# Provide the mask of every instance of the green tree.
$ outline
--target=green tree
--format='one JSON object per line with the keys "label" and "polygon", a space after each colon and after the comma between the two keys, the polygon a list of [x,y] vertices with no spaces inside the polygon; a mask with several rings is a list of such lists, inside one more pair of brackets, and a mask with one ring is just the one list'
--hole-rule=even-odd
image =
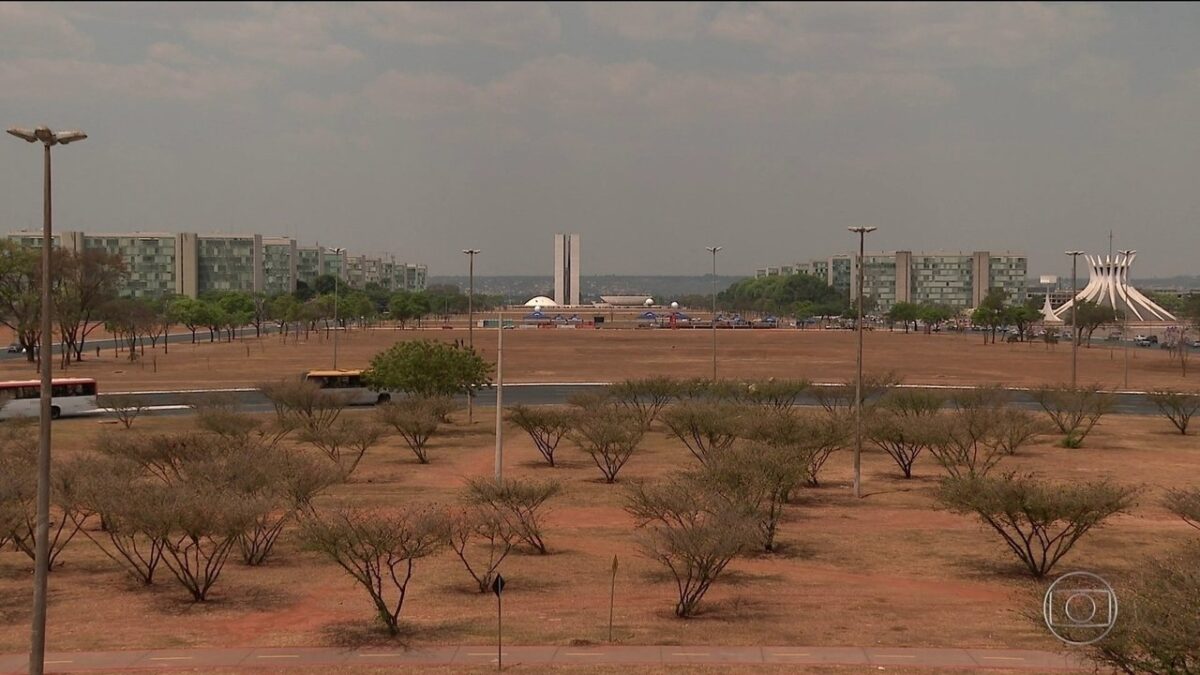
{"label": "green tree", "polygon": [[192,343],[196,343],[196,330],[208,323],[203,315],[202,301],[184,296],[179,296],[172,299],[168,308],[168,315],[172,323],[183,325],[191,331]]}
{"label": "green tree", "polygon": [[32,362],[35,358],[35,349],[40,343],[40,310],[41,306],[40,291],[39,256],[37,252],[10,240],[0,240],[0,322],[14,331],[18,341],[25,351],[27,361]]}
{"label": "green tree", "polygon": [[[990,329],[991,341],[994,345],[996,330],[1005,322],[1005,304],[1008,297],[1002,289],[990,289],[981,303],[973,312],[971,317],[973,324]],[[985,343],[989,340],[986,332],[984,338]]]}
{"label": "green tree", "polygon": [[919,307],[918,313],[918,317],[925,325],[925,332],[929,333],[934,325],[939,324],[950,319],[954,316],[954,312],[949,308],[944,306],[926,303],[922,303]]}
{"label": "green tree", "polygon": [[327,274],[323,274],[315,278],[312,287],[316,295],[322,295],[333,294],[336,286],[339,288],[345,285],[344,282],[338,280],[334,275]]}
{"label": "green tree", "polygon": [[887,313],[888,320],[894,324],[896,322],[903,322],[905,334],[909,332],[909,324],[912,323],[915,332],[916,327],[916,323],[920,317],[920,306],[914,303],[906,302],[896,302]]}
{"label": "green tree", "polygon": [[1106,305],[1101,305],[1093,301],[1079,301],[1075,307],[1077,314],[1076,320],[1080,335],[1075,336],[1076,344],[1082,344],[1082,337],[1085,332],[1087,336],[1087,347],[1091,347],[1091,339],[1093,334],[1100,326],[1115,323],[1117,319],[1116,311],[1111,307]]}
{"label": "green tree", "polygon": [[1030,329],[1032,325],[1043,318],[1035,300],[1029,300],[1024,304],[1013,306],[1006,309],[1004,313],[1004,321],[1016,327],[1020,341],[1026,341]]}
{"label": "green tree", "polygon": [[452,396],[460,394],[472,395],[480,387],[490,386],[491,367],[472,348],[430,340],[400,342],[374,356],[364,378],[369,387],[377,391],[396,391],[425,396]]}

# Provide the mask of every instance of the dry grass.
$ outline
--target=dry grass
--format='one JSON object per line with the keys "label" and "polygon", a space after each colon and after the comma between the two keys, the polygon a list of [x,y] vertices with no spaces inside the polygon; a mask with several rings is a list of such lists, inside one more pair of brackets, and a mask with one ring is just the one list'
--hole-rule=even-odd
{"label": "dry grass", "polygon": [[[704,330],[604,330],[512,330],[505,333],[505,379],[510,382],[566,382],[611,381],[651,375],[697,376],[711,373],[711,333]],[[98,378],[102,391],[251,386],[262,380],[332,365],[332,342],[323,334],[313,334],[308,341],[283,343],[278,336],[221,343],[174,344],[168,353],[147,347],[145,357],[135,363],[107,348],[98,359],[91,350],[85,363],[73,365],[69,373]],[[909,383],[1034,385],[1069,380],[1070,344],[1049,347],[1040,343],[983,345],[981,335],[930,335],[877,331],[865,334],[866,372],[897,371]],[[835,381],[853,376],[856,344],[852,331],[780,330],[719,330],[718,360],[721,377],[747,378],[782,377]],[[405,330],[377,329],[349,332],[339,339],[339,367],[365,367],[372,356],[400,339],[467,340],[466,329]],[[1130,385],[1135,388],[1172,387],[1197,389],[1196,377],[1184,380],[1165,350],[1131,348],[1130,353]],[[1079,350],[1080,382],[1120,387],[1124,379],[1123,352],[1099,341],[1093,348]],[[0,379],[35,377],[34,368],[20,359],[0,361]],[[495,359],[496,330],[475,330],[475,344],[488,360]]]}
{"label": "dry grass", "polygon": [[[864,455],[865,500],[850,496],[850,454],[834,455],[824,487],[802,491],[800,502],[788,508],[779,536],[782,552],[737,560],[705,599],[701,615],[688,621],[672,617],[673,583],[637,552],[631,537],[632,520],[621,510],[621,485],[605,485],[585,455],[564,443],[561,468],[545,467],[527,436],[511,426],[506,434],[507,474],[561,479],[567,491],[554,502],[545,533],[550,555],[513,555],[506,562],[506,640],[514,644],[596,644],[605,640],[611,556],[620,556],[616,603],[616,639],[625,644],[781,644],[1057,648],[1057,643],[1024,614],[1038,611],[1044,585],[1029,580],[996,538],[971,519],[932,509],[937,471],[926,456],[918,460],[913,481],[902,480],[888,457],[877,452]],[[367,597],[338,568],[313,554],[300,552],[292,532],[287,532],[276,559],[260,569],[231,562],[208,604],[194,604],[168,579],[148,590],[135,587],[82,537],[71,544],[51,579],[50,644],[54,650],[235,646],[366,646],[391,642],[374,627]],[[1200,476],[1200,450],[1194,437],[1181,437],[1162,419],[1113,416],[1103,419],[1084,449],[1064,450],[1048,439],[1000,465],[1073,481],[1105,476],[1147,488],[1135,512],[1087,536],[1068,557],[1062,570],[1089,569],[1117,583],[1146,556],[1195,534],[1159,506],[1161,493]],[[488,421],[468,428],[461,413],[452,428],[432,440],[430,465],[419,466],[397,437],[368,453],[351,484],[338,486],[325,503],[396,504],[412,501],[450,502],[467,477],[491,474],[494,439]],[[494,638],[494,597],[481,594],[450,553],[419,562],[401,644],[485,644]],[[11,551],[0,554],[0,654],[22,651],[28,638],[30,561]],[[684,447],[656,428],[622,473],[621,482],[655,477],[694,461]],[[87,452],[99,432],[130,433],[111,423],[66,419],[55,426],[56,453]],[[139,419],[134,432],[179,428],[191,424],[189,417]]]}

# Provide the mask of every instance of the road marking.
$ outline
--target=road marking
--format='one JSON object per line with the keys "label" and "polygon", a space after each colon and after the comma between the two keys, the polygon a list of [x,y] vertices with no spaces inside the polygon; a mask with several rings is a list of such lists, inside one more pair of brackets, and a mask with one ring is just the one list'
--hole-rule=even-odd
{"label": "road marking", "polygon": [[44,663],[47,664],[68,664],[74,662],[70,660],[45,660]]}
{"label": "road marking", "polygon": [[905,655],[883,654],[874,655],[878,658],[916,658],[916,655]]}
{"label": "road marking", "polygon": [[993,656],[983,656],[982,658],[986,660],[1003,660],[1022,661],[1026,659],[1023,657],[1015,657]]}
{"label": "road marking", "polygon": [[603,656],[606,654],[602,652],[565,652],[564,655],[567,656]]}
{"label": "road marking", "polygon": [[674,652],[670,654],[673,656],[708,656],[711,654],[707,652]]}
{"label": "road marking", "polygon": [[167,657],[149,657],[149,660],[161,661],[174,660],[189,660],[195,657],[187,656],[171,656]]}
{"label": "road marking", "polygon": [[264,659],[271,658],[299,658],[300,655],[295,655],[287,654],[285,655],[256,655],[256,658],[260,658]]}
{"label": "road marking", "polygon": [[[468,656],[493,656],[497,653],[493,652],[489,652],[483,653],[476,652],[472,653],[467,653]],[[508,652],[501,652],[501,655],[508,655]]]}
{"label": "road marking", "polygon": [[808,653],[786,652],[788,653],[772,653],[771,656],[784,657],[807,657],[812,655]]}
{"label": "road marking", "polygon": [[404,653],[358,653],[357,656],[362,657],[383,657],[404,656]]}

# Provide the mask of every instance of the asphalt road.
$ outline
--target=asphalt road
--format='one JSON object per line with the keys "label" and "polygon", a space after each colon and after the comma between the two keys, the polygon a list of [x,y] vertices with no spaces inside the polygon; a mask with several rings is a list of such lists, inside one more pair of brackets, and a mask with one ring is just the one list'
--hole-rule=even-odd
{"label": "asphalt road", "polygon": [[[604,383],[522,383],[504,385],[504,405],[542,405],[565,404],[576,394],[597,393],[603,389]],[[164,414],[187,414],[191,410],[176,408],[192,404],[213,390],[189,392],[150,392],[140,394],[149,406],[163,409],[149,411]],[[1114,395],[1116,399],[1112,413],[1119,414],[1154,415],[1159,411],[1141,392],[1119,392]],[[273,409],[265,397],[255,389],[218,390],[234,398],[246,412],[269,412]],[[1023,409],[1040,410],[1027,390],[1013,389],[1011,393],[1015,404]],[[477,407],[491,407],[495,405],[495,388],[480,391],[475,400]],[[818,406],[818,402],[812,396],[804,396],[797,402],[803,406]],[[105,397],[102,393],[98,399],[101,406],[105,406]]]}
{"label": "asphalt road", "polygon": [[[1055,652],[1012,649],[756,646],[505,646],[501,649],[504,667],[523,666],[537,671],[538,667],[592,665],[667,665],[681,668],[687,665],[747,666],[767,664],[785,664],[791,666],[844,665],[873,671],[894,668],[942,668],[971,671],[997,669],[1036,672],[1090,672],[1095,669],[1083,661]],[[153,670],[260,669],[281,670],[291,667],[407,667],[415,671],[424,666],[479,667],[497,664],[497,648],[485,645],[408,648],[398,647],[361,649],[282,647],[277,648],[183,649],[106,652],[47,653],[47,672],[73,672],[103,670]],[[26,673],[26,655],[0,655],[0,673]]]}

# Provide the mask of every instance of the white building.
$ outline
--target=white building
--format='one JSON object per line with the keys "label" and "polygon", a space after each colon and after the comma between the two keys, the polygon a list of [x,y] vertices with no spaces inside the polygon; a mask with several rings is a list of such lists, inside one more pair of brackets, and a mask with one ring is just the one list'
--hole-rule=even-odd
{"label": "white building", "polygon": [[580,258],[580,234],[555,234],[554,243],[554,300],[559,305],[565,305],[576,306],[580,304],[580,284],[579,280]]}

